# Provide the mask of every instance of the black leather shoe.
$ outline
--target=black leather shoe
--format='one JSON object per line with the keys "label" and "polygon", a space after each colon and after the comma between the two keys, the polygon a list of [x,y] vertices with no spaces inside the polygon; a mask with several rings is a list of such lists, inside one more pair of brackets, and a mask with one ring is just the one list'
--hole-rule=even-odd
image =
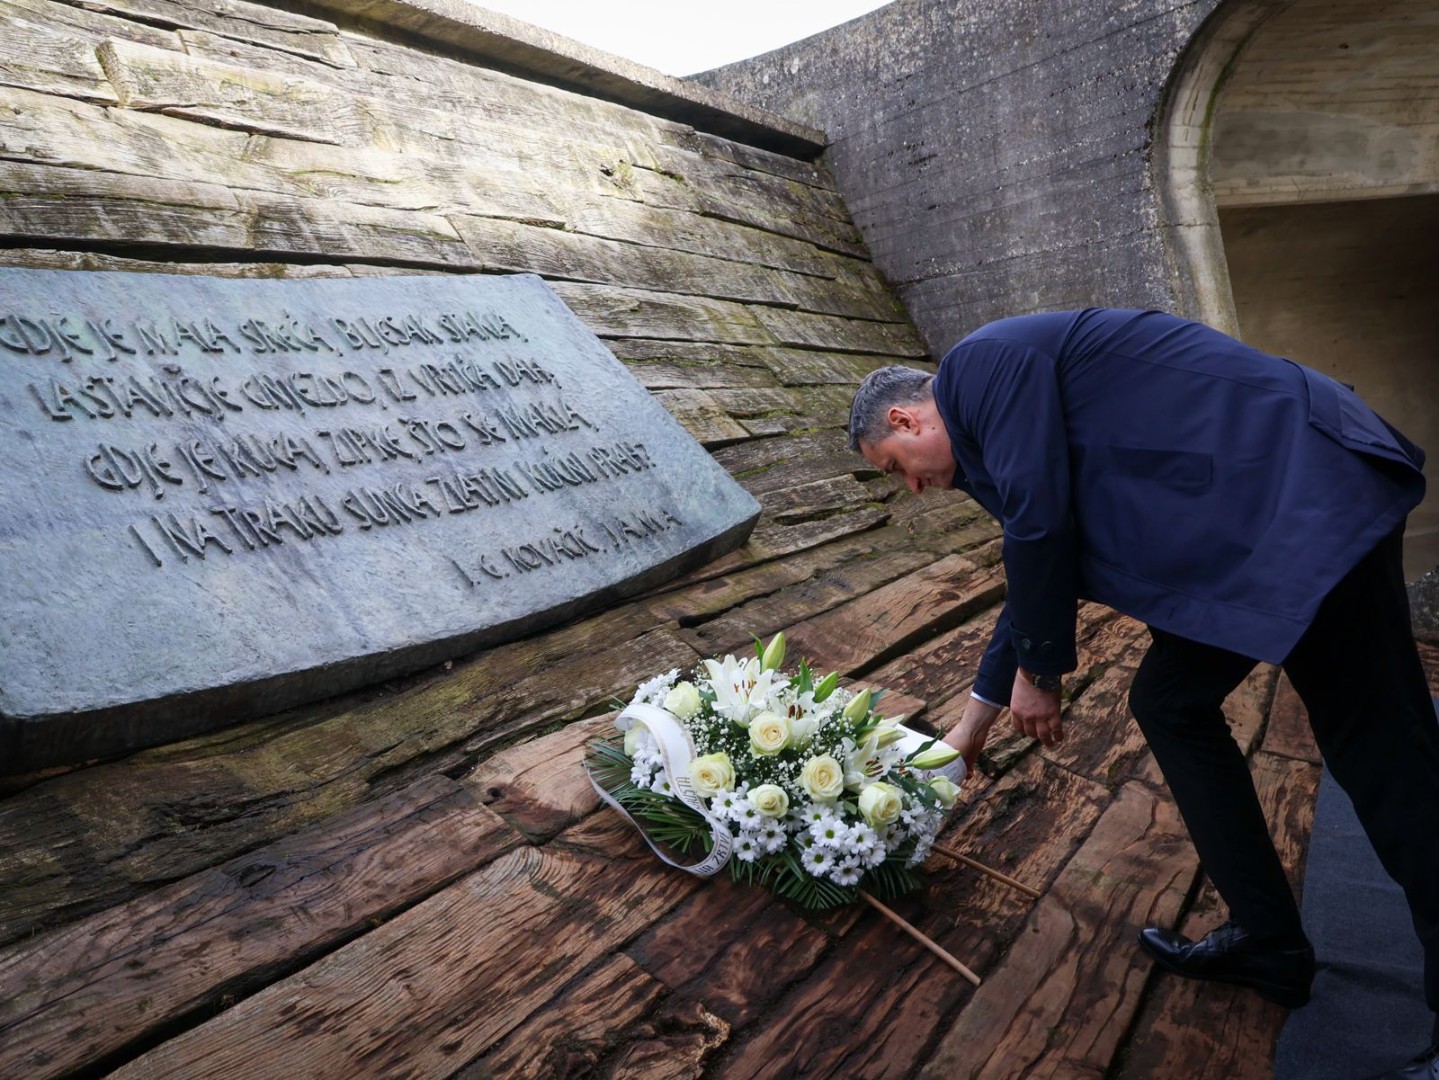
{"label": "black leather shoe", "polygon": [[1281,948],[1254,939],[1237,923],[1230,921],[1217,928],[1197,943],[1173,931],[1156,927],[1146,928],[1139,933],[1139,945],[1165,970],[1185,977],[1234,984],[1253,989],[1266,999],[1289,1008],[1297,1008],[1309,1002],[1315,969],[1313,947]]}
{"label": "black leather shoe", "polygon": [[1370,1080],[1439,1080],[1439,1040],[1435,1044],[1405,1065],[1370,1078]]}

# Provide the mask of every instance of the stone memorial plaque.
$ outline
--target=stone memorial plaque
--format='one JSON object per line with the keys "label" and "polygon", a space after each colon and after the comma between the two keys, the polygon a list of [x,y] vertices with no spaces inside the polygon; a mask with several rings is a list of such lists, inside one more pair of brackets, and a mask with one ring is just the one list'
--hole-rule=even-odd
{"label": "stone memorial plaque", "polygon": [[0,775],[166,741],[407,672],[604,606],[744,543],[759,505],[683,430],[537,276],[525,275],[263,281],[141,274],[0,269]]}

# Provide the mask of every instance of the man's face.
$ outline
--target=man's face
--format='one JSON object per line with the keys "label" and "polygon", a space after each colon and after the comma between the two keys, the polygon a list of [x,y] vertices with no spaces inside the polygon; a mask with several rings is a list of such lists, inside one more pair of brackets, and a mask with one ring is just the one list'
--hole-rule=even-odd
{"label": "man's face", "polygon": [[902,479],[913,493],[918,494],[929,488],[941,490],[951,489],[956,466],[947,432],[933,403],[926,402],[915,406],[892,406],[887,415],[891,434],[875,443],[861,442],[861,453],[876,468]]}

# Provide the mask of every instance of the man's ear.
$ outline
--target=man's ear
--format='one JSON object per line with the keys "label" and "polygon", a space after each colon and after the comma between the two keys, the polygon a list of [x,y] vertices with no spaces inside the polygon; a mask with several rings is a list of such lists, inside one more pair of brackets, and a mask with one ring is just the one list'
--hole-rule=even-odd
{"label": "man's ear", "polygon": [[914,434],[920,430],[919,420],[912,410],[899,405],[892,405],[886,413],[886,419],[892,432]]}

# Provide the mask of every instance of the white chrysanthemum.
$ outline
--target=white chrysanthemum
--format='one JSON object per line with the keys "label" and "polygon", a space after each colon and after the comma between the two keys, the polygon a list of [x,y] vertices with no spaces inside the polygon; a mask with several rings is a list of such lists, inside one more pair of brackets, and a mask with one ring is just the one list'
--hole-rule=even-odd
{"label": "white chrysanthemum", "polygon": [[754,862],[762,853],[762,846],[757,836],[747,831],[742,831],[735,839],[733,847],[733,856],[743,862]]}
{"label": "white chrysanthemum", "polygon": [[678,678],[679,672],[677,668],[658,675],[639,685],[632,703],[645,704],[661,707],[665,698]]}
{"label": "white chrysanthemum", "polygon": [[818,845],[837,852],[842,850],[849,830],[840,818],[833,814],[826,814],[809,825],[809,833]]}
{"label": "white chrysanthemum", "polygon": [[747,797],[731,811],[732,819],[738,823],[742,828],[758,829],[759,825],[765,818]]}
{"label": "white chrysanthemum", "polygon": [[767,819],[758,832],[758,838],[766,854],[774,854],[781,850],[787,842],[788,834],[779,821],[772,819]]}
{"label": "white chrysanthemum", "polygon": [[875,839],[874,830],[863,821],[846,824],[840,839],[840,851],[847,857],[862,858],[867,851],[874,845]]}
{"label": "white chrysanthemum", "polygon": [[926,859],[932,848],[932,838],[925,837],[917,842],[915,849],[906,865],[911,868],[918,865]]}
{"label": "white chrysanthemum", "polygon": [[720,820],[729,821],[734,820],[734,814],[737,809],[746,799],[737,791],[724,791],[715,795],[710,801],[711,813]]}
{"label": "white chrysanthemum", "polygon": [[844,860],[832,866],[829,876],[835,883],[843,887],[852,887],[858,884],[863,876],[864,870],[859,864],[851,860]]}
{"label": "white chrysanthemum", "polygon": [[813,845],[805,850],[801,858],[801,863],[805,870],[815,876],[826,876],[833,861],[832,853],[818,845]]}
{"label": "white chrysanthemum", "polygon": [[803,823],[807,826],[823,821],[832,816],[834,808],[822,804],[812,803],[804,806],[802,810],[803,816]]}

